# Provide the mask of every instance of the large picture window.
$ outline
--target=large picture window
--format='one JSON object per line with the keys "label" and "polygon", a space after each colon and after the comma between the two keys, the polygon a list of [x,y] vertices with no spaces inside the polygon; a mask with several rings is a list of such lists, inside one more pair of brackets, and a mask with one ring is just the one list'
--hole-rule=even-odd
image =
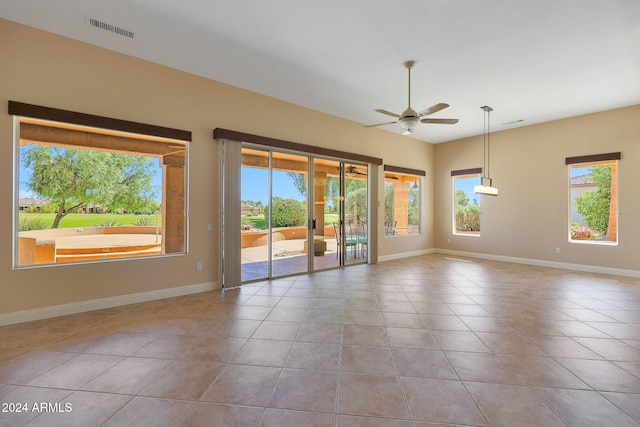
{"label": "large picture window", "polygon": [[[144,131],[148,126],[24,104],[10,104],[10,114],[14,115],[16,143],[16,158],[15,249],[14,264],[18,267],[35,265],[95,261],[186,252],[186,177],[188,140],[174,138],[173,130],[149,126],[150,134],[130,132],[128,128]],[[82,123],[109,124],[112,120],[113,128],[93,127]],[[43,118],[53,116],[56,120]],[[165,133],[172,137],[159,136]]]}
{"label": "large picture window", "polygon": [[424,171],[384,165],[385,175],[385,216],[384,218],[385,236],[404,235],[411,235],[420,234],[421,220],[421,177],[426,176]]}
{"label": "large picture window", "polygon": [[480,236],[480,219],[481,215],[480,204],[480,197],[474,193],[474,186],[481,185],[481,180],[482,168],[452,171],[453,186],[453,234],[462,235]]}
{"label": "large picture window", "polygon": [[599,155],[567,158],[566,163],[569,167],[570,203],[569,234],[569,241],[573,242],[588,243],[613,244],[617,243],[618,237],[618,206],[617,199],[618,177],[617,171],[620,152]]}

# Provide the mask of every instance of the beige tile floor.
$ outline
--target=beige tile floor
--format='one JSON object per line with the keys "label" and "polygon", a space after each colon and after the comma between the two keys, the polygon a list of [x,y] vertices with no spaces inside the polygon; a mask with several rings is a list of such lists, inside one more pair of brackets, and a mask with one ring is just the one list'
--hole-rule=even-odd
{"label": "beige tile floor", "polygon": [[[470,262],[429,255],[247,285],[239,289],[211,292],[9,326],[0,329],[0,409],[16,410],[8,404],[27,404],[27,412],[0,412],[0,426],[128,426],[302,426],[353,427],[365,426],[416,427],[453,425],[476,426],[640,426],[640,280],[478,260]],[[49,411],[34,411],[33,404],[50,403]]]}

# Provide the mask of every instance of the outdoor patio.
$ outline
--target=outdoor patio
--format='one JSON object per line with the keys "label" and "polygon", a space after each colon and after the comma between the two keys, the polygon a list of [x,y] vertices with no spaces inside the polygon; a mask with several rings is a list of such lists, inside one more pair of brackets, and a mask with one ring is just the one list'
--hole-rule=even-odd
{"label": "outdoor patio", "polygon": [[[283,240],[273,243],[273,255],[274,253],[272,276],[276,277],[307,272],[307,254],[302,250],[304,242],[302,238],[301,239]],[[252,281],[266,278],[268,265],[268,252],[267,245],[242,249],[241,260],[241,276],[243,281]],[[337,243],[335,238],[326,238],[326,249],[323,255],[314,255],[314,270],[321,270],[340,266],[337,250]],[[350,265],[366,262],[366,246],[361,246],[357,248],[350,246],[346,252],[346,264]]]}

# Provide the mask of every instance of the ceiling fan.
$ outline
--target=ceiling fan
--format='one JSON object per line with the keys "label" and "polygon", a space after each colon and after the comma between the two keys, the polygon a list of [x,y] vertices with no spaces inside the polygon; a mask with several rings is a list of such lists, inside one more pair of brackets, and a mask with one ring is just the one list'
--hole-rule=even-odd
{"label": "ceiling fan", "polygon": [[365,125],[365,127],[374,127],[397,123],[399,122],[404,129],[403,134],[406,135],[413,133],[413,128],[419,123],[442,124],[455,124],[460,120],[456,119],[447,119],[427,118],[427,116],[449,107],[449,104],[443,103],[439,103],[421,111],[417,112],[411,108],[411,70],[415,64],[415,61],[407,61],[403,64],[408,71],[408,107],[401,115],[382,109],[376,109],[377,112],[391,116],[398,119],[394,121],[369,125]]}
{"label": "ceiling fan", "polygon": [[[350,178],[352,178],[358,175],[367,176],[367,173],[360,170],[353,165],[349,165],[349,166],[345,168],[345,175]],[[394,180],[398,180],[398,177],[392,174],[385,174],[385,179]]]}
{"label": "ceiling fan", "polygon": [[356,168],[357,167],[353,165],[349,165],[349,166],[345,168],[345,174],[349,177],[353,177],[356,175],[367,175],[367,173],[360,170]]}

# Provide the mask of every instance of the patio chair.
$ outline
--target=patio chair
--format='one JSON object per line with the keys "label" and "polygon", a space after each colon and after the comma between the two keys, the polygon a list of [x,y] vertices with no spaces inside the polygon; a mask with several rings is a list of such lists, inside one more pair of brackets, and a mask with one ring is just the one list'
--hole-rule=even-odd
{"label": "patio chair", "polygon": [[[354,257],[356,257],[356,251],[357,241],[356,234],[351,232],[351,226],[347,226],[347,230],[345,242],[345,246],[348,254],[348,248],[352,247]],[[336,238],[337,244],[337,248],[336,257],[339,258],[342,248],[341,240],[342,232],[341,227],[339,222],[333,222],[334,232]]]}
{"label": "patio chair", "polygon": [[366,257],[367,253],[368,245],[368,240],[367,229],[366,224],[362,223],[358,223],[356,230],[357,230],[356,236],[358,246],[358,250],[359,250],[362,257]]}
{"label": "patio chair", "polygon": [[386,221],[384,224],[384,228],[385,236],[391,236],[395,235],[395,230],[397,222],[398,221]]}
{"label": "patio chair", "polygon": [[359,247],[357,226],[354,224],[347,224],[345,227],[346,238],[345,241],[345,245],[347,248],[351,247],[354,258],[358,258],[358,251]]}

